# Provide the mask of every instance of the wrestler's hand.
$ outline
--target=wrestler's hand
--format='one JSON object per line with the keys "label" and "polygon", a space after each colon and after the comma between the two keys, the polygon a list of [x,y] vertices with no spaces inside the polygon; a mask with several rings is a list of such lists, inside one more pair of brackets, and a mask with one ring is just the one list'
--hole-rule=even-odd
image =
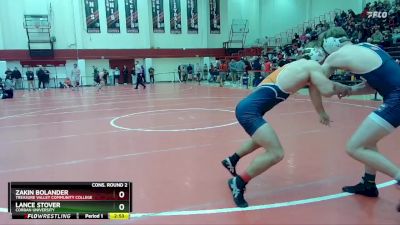
{"label": "wrestler's hand", "polygon": [[331,121],[330,122],[330,118],[329,115],[325,112],[323,112],[319,114],[320,118],[320,123],[325,124],[323,125],[329,126]]}
{"label": "wrestler's hand", "polygon": [[335,82],[334,86],[334,90],[336,93],[336,94],[339,98],[340,99],[344,97],[349,96],[351,93],[352,88],[349,86],[345,85]]}

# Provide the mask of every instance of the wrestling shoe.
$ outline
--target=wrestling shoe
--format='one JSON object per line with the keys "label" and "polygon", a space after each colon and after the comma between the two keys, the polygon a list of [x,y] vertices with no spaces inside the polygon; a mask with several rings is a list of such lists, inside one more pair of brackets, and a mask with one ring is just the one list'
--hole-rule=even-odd
{"label": "wrestling shoe", "polygon": [[358,185],[350,186],[346,186],[342,188],[343,192],[353,193],[356,194],[363,195],[369,197],[378,197],[379,193],[379,192],[375,184],[376,183],[371,183],[367,181],[364,180],[364,181],[357,184]]}
{"label": "wrestling shoe", "polygon": [[224,167],[230,172],[232,176],[237,176],[236,172],[236,168],[234,167],[237,165],[233,165],[229,157],[225,159],[221,162]]}
{"label": "wrestling shoe", "polygon": [[246,185],[244,181],[238,176],[235,176],[235,177],[228,180],[228,184],[230,189],[232,193],[233,199],[238,208],[239,207],[243,208],[248,207],[248,203],[247,202],[244,198],[244,193],[246,189],[245,187]]}

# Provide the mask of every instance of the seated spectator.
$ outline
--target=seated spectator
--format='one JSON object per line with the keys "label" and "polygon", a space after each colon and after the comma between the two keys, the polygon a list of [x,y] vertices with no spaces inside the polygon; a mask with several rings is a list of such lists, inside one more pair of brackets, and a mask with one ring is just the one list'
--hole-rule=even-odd
{"label": "seated spectator", "polygon": [[395,29],[393,34],[392,35],[393,44],[399,43],[400,41],[400,29]]}
{"label": "seated spectator", "polygon": [[384,38],[384,37],[380,30],[378,29],[376,29],[374,33],[373,33],[371,37],[372,39],[372,43],[379,44],[381,44],[383,42]]}
{"label": "seated spectator", "polygon": [[68,77],[64,80],[64,84],[65,88],[69,88],[73,87],[72,83],[69,77]]}
{"label": "seated spectator", "polygon": [[11,75],[7,75],[4,82],[3,88],[3,92],[4,93],[0,94],[1,99],[13,98],[13,94],[14,84],[12,80]]}
{"label": "seated spectator", "polygon": [[393,41],[392,36],[392,34],[388,33],[387,32],[384,36],[383,42],[382,43],[383,47],[389,47],[391,46]]}

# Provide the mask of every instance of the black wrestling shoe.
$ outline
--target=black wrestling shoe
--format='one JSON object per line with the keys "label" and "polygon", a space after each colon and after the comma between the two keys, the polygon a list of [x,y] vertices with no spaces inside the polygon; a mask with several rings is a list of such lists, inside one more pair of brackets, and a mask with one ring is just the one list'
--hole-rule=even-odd
{"label": "black wrestling shoe", "polygon": [[236,168],[234,167],[237,165],[233,165],[230,159],[228,158],[230,157],[227,158],[222,161],[221,162],[224,167],[230,172],[232,176],[237,176],[236,172]]}
{"label": "black wrestling shoe", "polygon": [[369,197],[378,197],[379,193],[379,192],[375,184],[376,183],[369,183],[366,181],[363,182],[365,183],[361,182],[356,185],[352,186],[346,186],[342,188],[343,192],[353,193],[356,194],[363,195]]}
{"label": "black wrestling shoe", "polygon": [[230,189],[232,193],[233,199],[238,208],[239,207],[243,208],[248,207],[248,203],[247,202],[244,198],[245,187],[246,185],[242,179],[238,176],[235,176],[235,177],[228,180],[228,184]]}

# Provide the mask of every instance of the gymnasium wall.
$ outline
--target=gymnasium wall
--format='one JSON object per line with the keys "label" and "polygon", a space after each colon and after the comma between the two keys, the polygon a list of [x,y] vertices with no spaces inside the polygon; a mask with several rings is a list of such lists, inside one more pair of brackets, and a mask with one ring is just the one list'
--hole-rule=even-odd
{"label": "gymnasium wall", "polygon": [[252,46],[260,36],[261,27],[260,25],[263,19],[261,13],[261,6],[262,2],[267,2],[264,0],[253,0],[249,1],[237,0],[229,0],[228,11],[228,21],[232,24],[232,20],[236,19],[243,20],[248,20],[249,32],[246,39],[246,43],[247,47]]}
{"label": "gymnasium wall", "polygon": [[351,9],[357,14],[362,12],[362,1],[360,0],[342,0],[328,1],[324,1],[312,0],[311,3],[311,7],[312,17],[318,16],[323,14],[328,11],[333,11],[331,10],[339,9],[343,10],[347,13],[348,10]]}
{"label": "gymnasium wall", "polygon": [[294,26],[301,23],[307,19],[307,12],[308,8],[309,0],[270,0],[266,1],[262,1],[262,14],[260,17],[261,23],[261,27],[262,35],[271,37],[278,33],[286,31]]}
{"label": "gymnasium wall", "polygon": [[[217,57],[223,55],[222,43],[229,39],[230,27],[233,19],[248,19],[249,31],[246,47],[252,46],[259,38],[261,42],[265,36],[273,36],[314,17],[335,9],[353,9],[356,13],[361,12],[362,6],[367,0],[221,0],[221,34],[210,34],[209,7],[209,0],[198,0],[199,34],[187,34],[187,13],[186,0],[181,0],[182,26],[182,34],[171,34],[169,22],[169,0],[164,0],[165,24],[165,33],[153,33],[151,13],[151,0],[138,0],[139,24],[140,33],[126,33],[124,0],[118,0],[121,33],[107,33],[105,9],[105,0],[99,0],[100,24],[101,33],[87,33],[85,17],[84,0],[0,0],[1,4],[0,9],[0,60],[14,60],[1,63],[2,67],[22,66],[15,59],[30,60],[27,51],[20,51],[28,49],[26,32],[23,26],[23,14],[48,14],[50,10],[50,2],[52,7],[52,31],[57,40],[55,44],[56,54],[56,59],[67,60],[66,73],[64,68],[57,69],[57,73],[62,75],[69,74],[73,64],[78,56],[76,49],[80,49],[78,57],[85,60],[81,63],[83,75],[90,76],[92,72],[92,65],[109,68],[109,59],[121,59],[148,58],[147,66],[152,66],[156,69],[156,73],[176,71],[178,64],[197,63],[201,65],[207,61],[207,56],[213,56]],[[171,74],[159,75],[156,79],[162,81],[171,81]],[[86,82],[91,83],[90,79]]]}
{"label": "gymnasium wall", "polygon": [[27,39],[25,30],[22,25],[24,14],[48,14],[51,2],[53,13],[53,34],[57,40],[55,44],[55,49],[131,49],[184,48],[221,48],[223,42],[228,40],[231,23],[233,19],[249,19],[249,33],[247,39],[247,46],[254,44],[256,40],[265,36],[272,36],[299,24],[309,19],[335,9],[353,9],[356,13],[361,11],[363,0],[230,0],[221,0],[221,34],[209,34],[209,7],[208,0],[198,0],[199,18],[199,34],[188,34],[186,29],[187,23],[187,17],[186,0],[181,0],[182,20],[182,34],[171,34],[169,23],[169,7],[168,0],[164,0],[165,22],[166,26],[165,33],[153,33],[152,26],[150,0],[138,0],[139,22],[140,33],[136,34],[126,32],[124,1],[118,0],[119,6],[121,32],[116,34],[106,32],[105,0],[99,0],[101,34],[86,33],[84,5],[82,0],[1,0],[0,14],[2,18],[0,22],[0,49],[27,49]]}
{"label": "gymnasium wall", "polygon": [[228,40],[230,25],[227,12],[228,8],[227,4],[228,0],[221,0],[221,34],[210,34],[209,29],[209,5],[207,0],[198,0],[199,20],[199,34],[187,34],[187,17],[186,0],[181,0],[182,20],[182,34],[171,34],[169,22],[170,18],[169,13],[169,0],[164,0],[165,24],[166,26],[165,33],[153,33],[152,29],[151,6],[151,0],[138,0],[139,24],[140,33],[126,33],[124,0],[118,0],[120,15],[120,22],[121,32],[115,34],[106,32],[105,0],[99,0],[100,24],[101,33],[87,33],[86,30],[84,5],[82,0],[1,0],[0,14],[2,18],[0,22],[0,41],[2,49],[27,49],[27,38],[25,29],[23,27],[23,14],[48,14],[50,2],[51,3],[53,12],[53,34],[57,40],[55,44],[55,49],[122,49],[175,48],[221,48],[223,42]]}

